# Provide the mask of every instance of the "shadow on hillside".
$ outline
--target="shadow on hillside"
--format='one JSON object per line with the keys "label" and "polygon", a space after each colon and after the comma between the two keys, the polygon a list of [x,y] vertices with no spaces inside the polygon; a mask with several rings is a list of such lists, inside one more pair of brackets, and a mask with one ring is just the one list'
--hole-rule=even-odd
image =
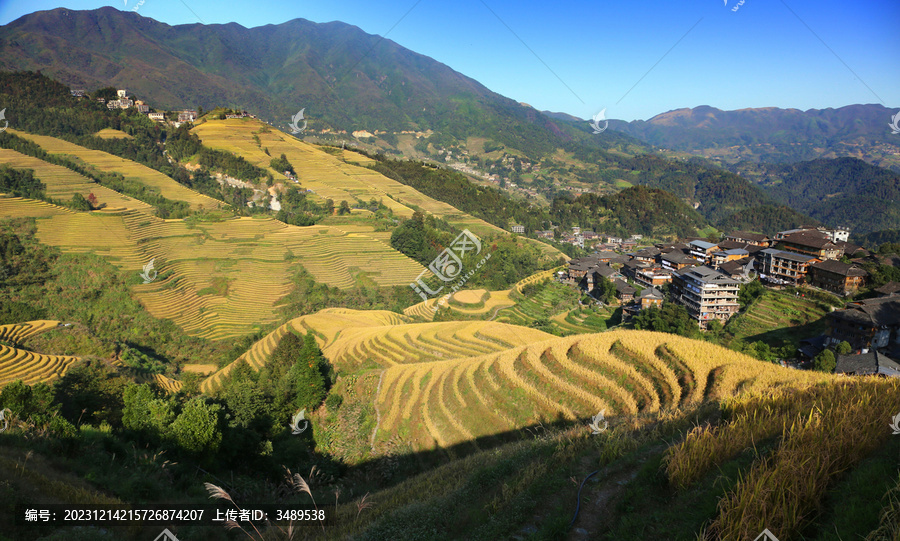
{"label": "shadow on hillside", "polygon": [[759,341],[763,342],[772,347],[781,347],[788,344],[796,348],[800,346],[800,341],[820,335],[825,332],[827,327],[825,318],[802,324],[797,323],[790,326],[775,329],[765,332],[747,336],[742,339],[748,343]]}
{"label": "shadow on hillside", "polygon": [[[519,441],[539,441],[546,437],[548,441],[553,434],[563,430],[574,429],[584,430],[586,435],[592,435],[591,416],[574,420],[564,419],[560,413],[555,420],[536,423],[519,429],[481,437],[449,446],[378,457],[359,464],[345,467],[343,477],[354,482],[369,481],[371,490],[381,490],[400,483],[418,474],[429,471],[453,461]],[[716,405],[711,409],[700,405],[695,409],[681,413],[680,417],[689,418],[691,424],[714,422],[719,415],[719,409]],[[628,421],[623,417],[610,417],[605,419],[609,424],[599,423],[608,430]],[[656,424],[657,420],[647,423],[641,423],[641,427],[635,430],[642,430]]]}

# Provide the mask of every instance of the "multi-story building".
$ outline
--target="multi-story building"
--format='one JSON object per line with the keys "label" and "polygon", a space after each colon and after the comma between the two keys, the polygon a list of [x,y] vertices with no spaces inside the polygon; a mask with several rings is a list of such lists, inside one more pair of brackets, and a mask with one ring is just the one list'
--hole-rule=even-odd
{"label": "multi-story building", "polygon": [[689,250],[689,254],[694,257],[705,263],[709,262],[712,253],[719,249],[715,243],[701,240],[694,240],[688,243]]}
{"label": "multi-story building", "polygon": [[511,226],[511,231],[514,233],[520,234],[524,234],[525,233],[525,229],[524,225],[515,224]]}
{"label": "multi-story building", "polygon": [[197,111],[189,110],[185,110],[178,113],[178,122],[192,122],[197,119],[198,115]]}
{"label": "multi-story building", "polygon": [[638,300],[641,309],[646,309],[650,307],[660,308],[664,300],[664,296],[661,291],[652,287],[644,289],[640,294]]}
{"label": "multi-story building", "polygon": [[702,265],[702,262],[692,257],[677,250],[675,250],[670,252],[662,254],[660,258],[661,263],[665,269],[672,270],[679,270],[688,267],[692,267]]}
{"label": "multi-story building", "polygon": [[650,287],[661,286],[672,281],[672,271],[663,269],[659,267],[650,267],[646,268],[639,268],[634,271],[633,278],[635,282],[645,287]]}
{"label": "multi-story building", "polygon": [[839,260],[844,252],[843,248],[835,242],[830,239],[826,234],[818,231],[803,231],[786,235],[779,241],[779,245],[788,250],[815,257],[821,260],[830,259]]}
{"label": "multi-story building", "polygon": [[827,260],[808,266],[808,283],[813,286],[821,288],[844,296],[856,293],[864,284],[868,273],[864,270],[856,266],[832,260]]}
{"label": "multi-story building", "polygon": [[760,266],[760,272],[765,275],[794,284],[802,283],[806,276],[809,265],[819,262],[820,260],[812,256],[771,248],[762,250],[758,255]]}
{"label": "multi-story building", "polygon": [[687,268],[677,272],[673,276],[672,287],[673,299],[687,308],[689,314],[698,321],[701,329],[706,329],[709,322],[713,320],[726,321],[739,310],[738,294],[741,283],[716,270],[709,266]]}
{"label": "multi-story building", "polygon": [[709,259],[710,264],[717,268],[723,264],[732,261],[740,260],[749,257],[749,251],[739,248],[732,249],[715,251],[711,253]]}

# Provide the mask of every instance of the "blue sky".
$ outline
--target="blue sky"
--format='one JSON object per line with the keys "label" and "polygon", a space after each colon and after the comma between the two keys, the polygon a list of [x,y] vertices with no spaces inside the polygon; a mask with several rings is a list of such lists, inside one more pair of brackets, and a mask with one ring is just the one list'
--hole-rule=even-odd
{"label": "blue sky", "polygon": [[894,0],[850,2],[803,0],[730,0],[656,1],[583,1],[563,3],[502,0],[415,1],[361,1],[257,0],[235,3],[207,0],[100,0],[0,0],[0,25],[33,11],[56,8],[93,9],[107,4],[173,25],[201,22],[208,24],[236,22],[246,27],[276,24],[298,17],[317,22],[344,21],[372,34],[384,35],[403,46],[436,59],[501,94],[543,110],[562,111],[587,119],[605,107],[607,118],[646,119],[671,109],[708,105],[728,110],[750,107],[815,108],[839,107],[856,103],[880,103],[891,108],[900,107],[900,72],[897,58],[900,47],[900,1]]}

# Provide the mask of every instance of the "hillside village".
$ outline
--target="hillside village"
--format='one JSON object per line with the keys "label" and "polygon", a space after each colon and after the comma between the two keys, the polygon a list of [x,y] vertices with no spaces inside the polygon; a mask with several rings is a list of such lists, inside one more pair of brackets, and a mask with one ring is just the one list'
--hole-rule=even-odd
{"label": "hillside village", "polygon": [[[117,89],[117,99],[111,100],[101,97],[96,98],[97,102],[105,104],[109,110],[120,109],[126,110],[132,108],[145,115],[151,120],[159,122],[171,122],[176,128],[185,123],[191,123],[198,119],[200,115],[197,110],[161,111],[152,108],[144,101],[130,96],[127,89]],[[256,118],[256,116],[245,111],[238,113],[225,114],[226,119],[239,118]],[[85,89],[74,89],[69,91],[72,96],[80,99],[88,97]]]}
{"label": "hillside village", "polygon": [[[569,260],[566,270],[558,272],[558,279],[601,300],[610,287],[614,288],[616,302],[621,305],[626,320],[646,309],[670,302],[683,306],[702,330],[721,327],[740,311],[739,294],[741,287],[755,280],[770,288],[796,287],[798,296],[820,292],[851,299],[865,291],[869,275],[862,265],[876,256],[867,250],[849,242],[849,230],[818,227],[805,227],[778,232],[772,237],[762,234],[737,231],[724,235],[720,241],[692,238],[672,243],[659,243],[635,249],[641,237],[637,236],[627,240],[611,237],[589,256]],[[827,332],[820,336],[806,337],[797,353],[797,358],[808,361],[846,341],[851,350],[837,355],[835,372],[846,374],[882,374],[900,378],[900,283],[890,282],[868,293],[874,297],[855,299],[845,307],[826,314]],[[595,233],[578,231],[571,233],[577,243],[600,238]],[[897,258],[886,260],[894,267]],[[538,236],[546,236],[548,232],[538,232]]]}

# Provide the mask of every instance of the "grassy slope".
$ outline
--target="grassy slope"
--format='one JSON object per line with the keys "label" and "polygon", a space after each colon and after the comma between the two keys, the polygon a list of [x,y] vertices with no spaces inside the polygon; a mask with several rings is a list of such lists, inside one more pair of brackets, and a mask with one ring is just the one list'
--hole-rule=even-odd
{"label": "grassy slope", "polygon": [[766,290],[762,297],[756,300],[748,309],[729,321],[726,330],[734,334],[735,338],[749,342],[762,341],[774,348],[789,344],[797,348],[800,340],[818,335],[825,331],[825,315],[829,310],[820,302],[773,290]]}

